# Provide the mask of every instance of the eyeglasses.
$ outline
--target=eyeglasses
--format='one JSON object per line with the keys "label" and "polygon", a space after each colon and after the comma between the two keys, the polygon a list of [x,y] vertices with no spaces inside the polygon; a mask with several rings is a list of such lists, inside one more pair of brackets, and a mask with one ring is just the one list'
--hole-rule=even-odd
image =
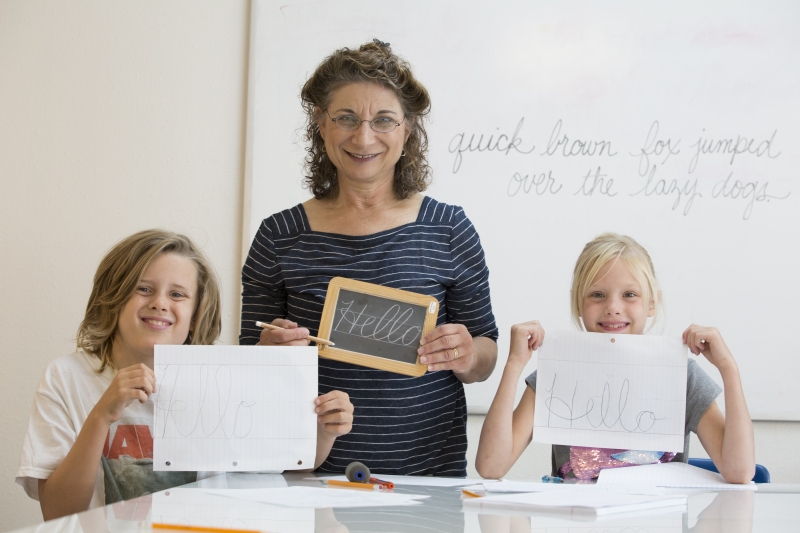
{"label": "eyeglasses", "polygon": [[378,117],[371,120],[362,120],[353,115],[343,115],[336,117],[331,117],[326,110],[326,115],[341,129],[347,131],[352,131],[356,130],[360,127],[362,122],[368,122],[371,128],[376,132],[385,133],[391,132],[403,123],[405,119],[405,116],[401,122],[396,122],[393,118],[385,116]]}

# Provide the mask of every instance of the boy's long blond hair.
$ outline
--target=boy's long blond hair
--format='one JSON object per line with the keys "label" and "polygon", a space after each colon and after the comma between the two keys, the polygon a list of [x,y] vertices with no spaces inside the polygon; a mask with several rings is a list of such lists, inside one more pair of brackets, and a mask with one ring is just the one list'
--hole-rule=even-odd
{"label": "boy's long blond hair", "polygon": [[213,344],[220,335],[221,327],[221,311],[219,286],[213,268],[203,254],[188,237],[164,230],[154,229],[139,232],[124,239],[111,248],[101,262],[94,277],[93,288],[87,304],[86,313],[77,333],[77,347],[99,358],[102,362],[98,372],[102,372],[107,367],[116,368],[112,353],[120,313],[133,294],[146,269],[155,258],[165,253],[173,253],[193,261],[197,268],[198,297],[188,336],[184,344],[204,345]]}
{"label": "boy's long blond hair", "polygon": [[631,237],[614,233],[604,233],[586,244],[577,261],[574,269],[571,293],[571,310],[573,321],[579,329],[584,330],[581,318],[583,311],[583,301],[597,274],[605,264],[611,261],[622,261],[628,268],[641,287],[643,299],[646,305],[651,306],[654,310],[650,328],[657,321],[659,308],[661,304],[661,295],[651,258],[646,250]]}

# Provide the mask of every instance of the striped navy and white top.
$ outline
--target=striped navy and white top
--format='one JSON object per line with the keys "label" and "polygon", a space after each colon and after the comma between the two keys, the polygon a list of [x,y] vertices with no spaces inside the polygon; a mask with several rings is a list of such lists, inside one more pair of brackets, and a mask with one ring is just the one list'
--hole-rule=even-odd
{"label": "striped navy and white top", "polygon": [[[329,279],[338,276],[435,296],[441,304],[437,324],[458,323],[465,325],[473,337],[482,336],[497,340],[497,331],[491,307],[488,272],[478,234],[460,207],[447,205],[425,197],[415,222],[367,236],[352,236],[312,231],[301,204],[264,220],[255,237],[242,271],[243,299],[240,344],[256,344],[261,330],[254,325],[255,321],[269,322],[276,318],[287,318],[317,334]],[[449,371],[430,372],[416,378],[327,359],[319,359],[319,394],[337,390],[347,392],[354,407],[354,421],[351,433],[337,438],[327,460],[320,467],[319,471],[342,473],[351,461],[363,461],[374,473],[410,475],[466,476],[466,402],[462,383]]]}

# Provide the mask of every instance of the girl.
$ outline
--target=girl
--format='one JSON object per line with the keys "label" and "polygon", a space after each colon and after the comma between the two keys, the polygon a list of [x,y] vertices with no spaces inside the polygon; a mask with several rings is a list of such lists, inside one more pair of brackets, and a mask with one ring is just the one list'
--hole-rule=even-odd
{"label": "girl", "polygon": [[[186,236],[159,230],[146,230],[126,238],[111,249],[98,268],[84,318],[78,330],[76,353],[55,360],[48,366],[36,391],[16,480],[32,498],[39,500],[46,520],[197,480],[196,472],[154,472],[152,466],[154,406],[150,398],[157,386],[153,369],[155,344],[213,344],[221,330],[220,297],[217,279],[207,259]],[[348,432],[352,421],[352,406],[344,395],[335,391],[316,399],[319,424],[318,441],[318,465],[324,460],[336,435]]]}
{"label": "girl", "polygon": [[[721,474],[729,483],[747,483],[752,479],[755,468],[753,428],[745,402],[737,365],[718,330],[692,324],[683,333],[683,341],[694,355],[703,354],[720,372],[724,384],[726,416],[722,414],[714,400],[721,390],[693,360],[689,361],[687,376],[686,434],[683,453],[666,453],[655,462],[687,461],[690,430],[694,431]],[[590,332],[642,334],[649,316],[655,323],[660,297],[652,262],[646,250],[630,237],[607,233],[598,237],[586,245],[575,266],[571,294],[572,317],[578,327]],[[509,357],[497,392],[483,425],[476,461],[477,470],[484,478],[500,478],[506,474],[532,439],[536,384],[536,371],[526,379],[528,386],[515,410],[513,404],[518,380],[525,365],[544,340],[544,331],[537,320],[512,326]],[[594,479],[601,469],[654,462],[653,454],[624,454],[625,450],[598,449],[552,445],[552,476]]]}

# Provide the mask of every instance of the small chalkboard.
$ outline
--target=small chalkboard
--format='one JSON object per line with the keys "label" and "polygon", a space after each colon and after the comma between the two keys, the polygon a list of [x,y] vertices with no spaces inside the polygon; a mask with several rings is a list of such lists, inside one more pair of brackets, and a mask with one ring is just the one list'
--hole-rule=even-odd
{"label": "small chalkboard", "polygon": [[422,337],[435,328],[438,311],[438,300],[434,297],[335,276],[329,283],[319,329],[318,337],[332,341],[336,346],[320,347],[319,355],[322,357],[413,376],[420,376],[426,372],[427,366],[419,363],[417,351]]}

